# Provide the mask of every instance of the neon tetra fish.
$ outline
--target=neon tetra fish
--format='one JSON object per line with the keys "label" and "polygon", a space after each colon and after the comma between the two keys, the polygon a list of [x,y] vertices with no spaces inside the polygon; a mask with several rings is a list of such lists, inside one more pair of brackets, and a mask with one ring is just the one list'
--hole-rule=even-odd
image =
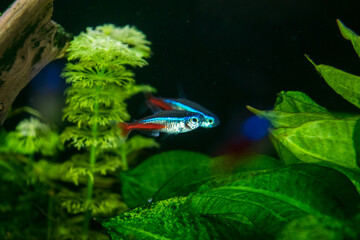
{"label": "neon tetra fish", "polygon": [[118,126],[122,131],[122,136],[126,137],[129,133],[133,130],[143,131],[149,133],[155,137],[159,136],[160,132],[171,134],[176,134],[191,131],[197,128],[201,125],[204,120],[203,115],[195,112],[173,110],[167,111],[160,111],[152,115],[139,120],[135,121],[131,123],[119,122]]}
{"label": "neon tetra fish", "polygon": [[150,94],[147,94],[147,102],[149,106],[149,107],[153,109],[156,108],[164,110],[182,110],[202,114],[205,120],[201,123],[201,127],[208,128],[216,127],[220,122],[219,118],[213,113],[208,110],[202,106],[189,100],[185,99],[160,98],[155,97]]}

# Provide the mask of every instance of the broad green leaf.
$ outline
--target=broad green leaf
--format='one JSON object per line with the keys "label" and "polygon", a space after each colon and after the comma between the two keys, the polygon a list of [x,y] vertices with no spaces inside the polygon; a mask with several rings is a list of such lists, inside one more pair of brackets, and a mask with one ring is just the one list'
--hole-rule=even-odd
{"label": "broad green leaf", "polygon": [[351,239],[356,239],[356,234],[353,229],[348,226],[342,222],[327,216],[320,216],[306,215],[308,216],[301,217],[292,221],[288,224],[282,230],[278,235],[276,239],[279,240],[315,240],[324,239],[328,240]]}
{"label": "broad green leaf", "polygon": [[269,134],[269,137],[275,149],[283,163],[287,164],[287,165],[291,164],[300,163],[301,161],[297,158],[295,157],[293,153],[286,148],[282,143],[275,138],[274,137],[273,135]]}
{"label": "broad green leaf", "polygon": [[116,217],[100,221],[102,225],[106,228],[112,240],[125,239],[142,239],[146,240],[157,239],[165,240],[180,239],[186,240],[199,239],[220,239],[221,237],[218,232],[226,233],[227,229],[223,227],[217,226],[222,229],[216,228],[208,221],[205,218],[201,219],[187,211],[184,207],[187,198],[172,198],[128,211]]}
{"label": "broad green leaf", "polygon": [[260,117],[263,117],[270,121],[273,127],[277,128],[284,127],[297,127],[301,125],[306,122],[325,119],[335,119],[337,118],[333,115],[329,113],[317,112],[313,113],[309,112],[298,112],[300,113],[286,112],[273,110],[269,111],[265,111],[256,109],[249,106],[247,106],[248,110],[249,110]]}
{"label": "broad green leaf", "polygon": [[359,57],[360,57],[360,39],[359,35],[358,35],[353,31],[349,28],[344,25],[339,19],[337,19],[337,23],[341,33],[344,38],[351,41],[354,48]]}
{"label": "broad green leaf", "polygon": [[316,70],[320,73],[327,83],[331,88],[345,99],[360,109],[360,77],[343,71],[338,69],[331,66],[321,64],[317,65],[308,57],[307,57],[310,62],[315,66]]}
{"label": "broad green leaf", "polygon": [[160,187],[170,178],[178,172],[190,165],[195,164],[200,164],[208,161],[211,159],[206,155],[198,153],[186,151],[170,151],[155,155],[149,158],[132,170],[121,173],[122,195],[129,207],[134,207],[140,204],[147,202]]}
{"label": "broad green leaf", "polygon": [[275,103],[274,110],[278,111],[287,112],[293,112],[297,113],[302,112],[326,113],[330,112],[325,108],[319,105],[308,96],[304,93],[297,91],[283,91],[279,93]]}
{"label": "broad green leaf", "polygon": [[351,169],[331,163],[327,162],[320,162],[322,163],[317,163],[317,164],[335,169],[343,174],[348,177],[348,178],[353,184],[356,188],[359,193],[360,193],[360,170],[355,169]]}
{"label": "broad green leaf", "polygon": [[360,119],[358,119],[355,124],[353,138],[353,148],[355,149],[356,161],[358,166],[360,166]]}
{"label": "broad green leaf", "polygon": [[322,161],[334,163],[349,168],[358,168],[356,160],[356,151],[355,153],[353,138],[354,130],[357,119],[351,118],[349,119],[344,119],[320,120],[308,122],[294,128],[279,128],[270,130],[275,139],[276,139],[286,147],[295,157],[304,162],[320,162]]}
{"label": "broad green leaf", "polygon": [[270,170],[262,170],[243,173],[213,182],[205,185],[196,193],[190,196],[190,201],[191,211],[201,215],[208,216],[225,217],[230,222],[235,222],[242,226],[247,224],[251,229],[251,225],[259,231],[272,235],[277,233],[283,225],[293,220],[307,215],[322,216],[329,216],[343,222],[350,220],[355,216],[357,207],[359,203],[360,198],[356,190],[349,180],[342,174],[330,168],[309,164],[297,164],[278,169]]}
{"label": "broad green leaf", "polygon": [[172,177],[162,186],[159,189],[152,198],[153,201],[158,201],[177,196],[185,196],[197,190],[202,185],[216,178],[222,177],[227,175],[245,171],[259,170],[276,168],[282,166],[280,161],[269,156],[257,154],[253,154],[253,155],[241,157],[236,157],[229,155],[218,156],[209,161],[190,165],[180,171]]}

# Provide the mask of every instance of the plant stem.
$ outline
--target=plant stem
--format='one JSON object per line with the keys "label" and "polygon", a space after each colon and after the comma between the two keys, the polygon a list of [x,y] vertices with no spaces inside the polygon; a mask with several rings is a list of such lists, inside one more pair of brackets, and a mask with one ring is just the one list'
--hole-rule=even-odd
{"label": "plant stem", "polygon": [[51,189],[49,192],[48,208],[47,213],[47,240],[53,239],[51,238],[52,230],[52,223],[53,205],[53,199],[54,191]]}
{"label": "plant stem", "polygon": [[[91,130],[92,136],[95,143],[91,146],[90,150],[89,169],[90,174],[88,178],[85,206],[87,207],[90,206],[92,198],[93,193],[94,179],[94,168],[96,160],[97,146],[98,129],[98,125],[96,122],[92,125]],[[85,214],[84,223],[83,235],[83,239],[88,239],[88,235],[91,216],[91,211],[92,210],[88,209]],[[97,117],[99,113],[99,104],[96,100],[95,102],[94,107],[94,116]],[[96,99],[97,99],[100,89],[98,86],[96,89]]]}
{"label": "plant stem", "polygon": [[121,156],[123,167],[123,171],[127,171],[128,170],[128,166],[127,159],[126,151],[122,145],[120,152],[121,150]]}

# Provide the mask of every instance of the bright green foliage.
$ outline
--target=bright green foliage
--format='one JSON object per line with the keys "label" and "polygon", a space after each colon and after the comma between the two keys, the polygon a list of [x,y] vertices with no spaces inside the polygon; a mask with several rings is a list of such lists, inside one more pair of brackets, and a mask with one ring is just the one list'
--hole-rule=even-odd
{"label": "bright green foliage", "polygon": [[94,216],[111,216],[114,212],[117,213],[122,212],[128,208],[121,199],[120,195],[116,193],[112,193],[106,192],[102,190],[95,190],[94,195],[92,199],[92,204],[86,205],[85,192],[82,194],[80,194],[67,189],[63,189],[58,195],[59,200],[61,203],[61,207],[65,209],[69,213],[73,214],[77,214],[85,212],[90,209]]}
{"label": "bright green foliage", "polygon": [[41,122],[35,118],[30,118],[22,121],[17,125],[16,130],[8,133],[6,137],[6,142],[7,148],[11,151],[23,154],[29,154],[29,155],[40,152],[42,154],[46,156],[52,156],[56,154],[59,149],[62,149],[62,146],[60,142],[59,137],[57,133],[51,130],[49,126]]}
{"label": "bright green foliage", "polygon": [[148,63],[143,58],[150,57],[150,48],[147,46],[151,43],[145,39],[146,36],[134,27],[126,26],[122,28],[117,27],[111,24],[106,24],[108,25],[99,26],[94,29],[88,27],[86,33],[82,33],[72,41],[68,50],[69,51],[68,60],[79,60],[82,62],[87,62],[88,64],[95,63],[100,66],[109,64],[110,65],[122,65],[127,64],[133,66],[143,66]]}
{"label": "bright green foliage", "polygon": [[327,109],[319,105],[308,96],[305,94],[301,92],[297,91],[282,91],[282,92],[278,94],[274,108],[274,110],[278,111],[287,112],[296,112],[294,113],[302,112],[307,113],[305,112],[324,113],[329,113]]}
{"label": "bright green foliage", "polygon": [[[145,40],[145,35],[133,27],[128,27],[120,28],[110,24],[109,25],[99,26],[94,29],[88,27],[86,33],[82,33],[73,40],[67,50],[69,61],[78,61],[75,63],[68,63],[62,75],[71,86],[66,91],[66,106],[64,109],[64,118],[71,122],[75,123],[78,127],[68,127],[62,135],[62,141],[68,141],[79,149],[93,146],[97,146],[101,149],[112,148],[117,146],[120,130],[110,124],[111,121],[125,121],[130,119],[126,106],[125,100],[137,93],[144,90],[149,91],[155,91],[151,87],[145,86],[137,87],[133,78],[134,75],[131,70],[127,69],[127,65],[141,67],[147,64],[143,57],[150,57],[149,41]],[[93,136],[90,129],[93,125],[98,128],[96,136]]]}
{"label": "bright green foliage", "polygon": [[[112,239],[248,239],[272,239],[281,231],[280,237],[285,238],[294,221],[299,221],[308,216],[326,221],[320,227],[318,221],[312,221],[308,223],[307,227],[315,230],[324,226],[327,230],[324,234],[328,234],[355,239],[357,235],[351,222],[356,215],[356,211],[360,198],[355,188],[345,176],[338,172],[327,167],[310,164],[304,164],[282,167],[279,161],[270,157],[259,155],[243,158],[231,156],[222,156],[212,159],[202,160],[203,156],[179,151],[172,151],[152,157],[143,163],[150,161],[159,175],[170,177],[153,197],[151,202],[122,214],[116,217],[105,220],[99,220],[108,231]],[[188,155],[194,163],[188,165],[171,177],[155,165],[160,156],[169,160],[177,167],[176,161],[186,163],[182,158],[177,159],[173,156]],[[140,176],[145,184],[158,177],[147,171]],[[131,194],[132,188],[124,188],[122,194]],[[126,179],[123,181],[134,181],[134,179]]]}
{"label": "bright green foliage", "polygon": [[315,113],[302,112],[298,113],[290,112],[278,111],[274,110],[270,111],[264,111],[258,110],[249,106],[247,106],[248,110],[261,117],[263,117],[269,120],[274,128],[287,127],[297,127],[307,122],[321,120],[332,120],[337,119],[335,116],[329,113],[319,113],[315,112]]}
{"label": "bright green foliage", "polygon": [[47,232],[53,231],[50,227],[46,229],[47,223],[46,218],[44,218],[44,212],[47,212],[48,218],[52,218],[52,213],[46,211],[50,192],[55,183],[55,180],[61,179],[62,171],[51,167],[56,164],[49,162],[58,152],[62,147],[60,143],[58,134],[47,125],[34,118],[22,120],[18,125],[15,130],[7,133],[5,131],[1,131],[0,142],[3,143],[0,154],[0,239],[45,239]]}
{"label": "bright green foliage", "polygon": [[[280,92],[273,110],[263,111],[250,107],[248,109],[261,117],[267,118],[273,126],[270,137],[283,162],[292,165],[284,166],[279,160],[261,155],[242,157],[231,155],[219,156],[213,159],[192,153],[179,151],[163,153],[153,156],[134,169],[120,176],[123,184],[122,193],[126,202],[131,206],[144,205],[110,219],[100,221],[107,230],[112,239],[284,239],[358,239],[360,232],[357,227],[359,223],[360,185],[360,171],[359,167],[360,157],[360,116],[352,114],[333,114],[302,92]],[[350,79],[348,75],[341,80],[342,75],[335,71],[328,71],[326,77],[341,87],[342,82]],[[357,83],[345,91],[340,91],[347,100],[349,95],[355,95],[350,91]]]}
{"label": "bright green foliage", "polygon": [[[190,197],[190,203],[192,210],[202,215],[213,215],[219,217],[223,216],[230,222],[236,222],[244,235],[247,228],[249,230],[248,234],[252,234],[257,231],[272,235],[276,233],[281,229],[283,224],[298,218],[309,214],[317,216],[328,216],[342,220],[346,219],[350,220],[355,214],[352,212],[359,202],[360,198],[351,183],[341,174],[331,169],[313,165],[302,164],[304,165],[295,165],[278,169],[252,172],[247,172],[214,181],[201,187],[199,192]],[[348,196],[354,196],[354,199]],[[302,189],[305,191],[298,191]]]}
{"label": "bright green foliage", "polygon": [[[63,189],[58,195],[61,207],[71,214],[85,213],[83,235],[88,235],[91,216],[103,217],[113,215],[124,211],[127,207],[122,200],[119,194],[111,192],[111,184],[116,183],[114,176],[119,170],[128,170],[128,159],[137,155],[139,151],[145,148],[159,146],[154,140],[143,137],[134,137],[129,140],[122,138],[115,122],[131,120],[125,101],[133,95],[143,91],[151,92],[155,90],[151,87],[135,85],[134,74],[128,67],[143,67],[148,63],[143,59],[150,56],[149,41],[145,40],[145,35],[133,27],[128,26],[120,28],[110,24],[94,28],[87,28],[87,31],[74,38],[67,50],[69,62],[66,66],[62,75],[71,86],[66,91],[66,105],[64,109],[64,119],[76,125],[67,127],[61,135],[61,141],[69,143],[78,149],[84,149],[83,153],[73,155],[70,160],[62,163],[68,170],[65,177],[79,187],[78,191]],[[82,187],[87,183],[87,189]]]}
{"label": "bright green foliage", "polygon": [[360,39],[359,35],[358,35],[353,31],[349,28],[344,25],[339,19],[337,19],[337,23],[341,33],[344,38],[351,41],[354,48],[359,57],[360,57]]}
{"label": "bright green foliage", "polygon": [[360,108],[360,77],[340,70],[335,68],[331,66],[320,64],[321,65],[316,65],[313,63],[317,70],[322,76],[328,84],[331,87],[339,94],[345,99],[359,108]]}
{"label": "bright green foliage", "polygon": [[[90,219],[95,219],[102,224],[112,239],[295,239],[358,239],[360,235],[360,194],[360,115],[333,114],[302,92],[281,92],[272,111],[263,111],[248,107],[250,111],[269,120],[273,126],[270,136],[282,161],[271,157],[258,154],[250,154],[246,156],[225,155],[212,158],[200,153],[184,151],[169,151],[153,156],[131,169],[140,160],[136,157],[143,148],[160,146],[152,139],[137,136],[127,139],[121,138],[114,122],[130,118],[124,101],[134,94],[143,91],[153,91],[152,87],[135,85],[133,74],[127,67],[145,66],[144,58],[150,55],[149,43],[143,34],[132,27],[117,28],[113,25],[104,25],[80,34],[71,44],[68,54],[70,61],[63,74],[71,85],[66,94],[65,118],[74,125],[66,128],[61,139],[82,150],[73,155],[66,161],[61,161],[58,151],[61,147],[58,135],[46,125],[34,119],[22,121],[13,132],[0,131],[0,239],[108,239],[104,232],[89,229]],[[326,76],[345,99],[355,102],[357,84],[354,79],[326,66]],[[343,34],[350,39],[355,36],[349,29],[339,25]],[[341,89],[343,81],[352,82]],[[125,211],[130,207],[138,207]]]}
{"label": "bright green foliage", "polygon": [[208,156],[199,153],[183,151],[171,151],[169,152],[161,153],[148,159],[132,170],[121,174],[122,190],[122,194],[125,201],[129,207],[134,207],[140,204],[147,202],[153,195],[168,179],[188,166],[195,164],[201,164],[210,160]]}
{"label": "bright green foliage", "polygon": [[268,156],[256,154],[246,157],[236,157],[229,155],[224,155],[205,161],[199,163],[197,162],[190,165],[178,172],[167,180],[165,184],[161,186],[152,198],[155,201],[161,200],[176,196],[185,196],[197,190],[201,186],[211,180],[234,174],[241,172],[276,168],[282,165],[280,161]]}
{"label": "bright green foliage", "polygon": [[323,161],[335,163],[350,168],[358,168],[356,160],[355,150],[353,146],[353,137],[356,120],[352,119],[340,119],[338,120],[324,120],[310,121],[299,126],[275,129],[270,131],[273,136],[296,156],[299,160],[306,162],[316,162]]}
{"label": "bright green foliage", "polygon": [[256,114],[269,120],[274,128],[269,131],[278,142],[276,147],[279,152],[289,156],[285,157],[285,163],[290,158],[294,157],[304,162],[318,162],[322,161],[335,163],[353,169],[358,168],[357,155],[354,146],[354,134],[355,125],[360,117],[339,118],[329,113],[317,112],[300,112],[266,111],[261,111],[248,106],[248,109]]}
{"label": "bright green foliage", "polygon": [[187,199],[181,197],[179,198],[175,198],[169,199],[152,204],[148,207],[137,208],[133,210],[124,213],[116,217],[101,222],[103,226],[107,229],[112,240],[123,239],[164,239],[162,240],[171,239],[196,239],[197,233],[195,223],[190,214],[182,209],[182,207]]}
{"label": "bright green foliage", "polygon": [[171,239],[182,239],[186,240],[199,239],[231,239],[233,232],[228,225],[222,223],[219,219],[210,217],[205,218],[192,214],[189,210],[186,197],[175,197],[160,201],[143,206],[126,212],[116,217],[104,220],[100,220],[101,224],[106,228],[112,240],[125,239],[142,239],[146,240],[155,239],[160,239],[164,240]]}
{"label": "bright green foliage", "polygon": [[349,239],[353,239],[356,237],[351,229],[342,222],[332,218],[325,216],[318,216],[308,215],[303,217],[295,219],[285,226],[283,230],[278,234],[277,240],[316,240],[323,239],[330,240]]}

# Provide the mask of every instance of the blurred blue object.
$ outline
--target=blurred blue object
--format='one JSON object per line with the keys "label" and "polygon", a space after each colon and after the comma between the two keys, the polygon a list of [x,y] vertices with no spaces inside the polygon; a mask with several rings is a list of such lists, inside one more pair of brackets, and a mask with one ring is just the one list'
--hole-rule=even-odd
{"label": "blurred blue object", "polygon": [[34,93],[39,94],[51,92],[58,92],[62,93],[65,87],[64,80],[60,76],[61,71],[65,64],[61,61],[54,61],[46,66],[31,82],[30,84],[31,88],[31,92]]}
{"label": "blurred blue object", "polygon": [[268,120],[261,118],[260,118],[257,116],[251,116],[244,122],[243,127],[243,132],[246,138],[247,138],[254,141],[259,140],[263,138],[267,135],[270,124]]}
{"label": "blurred blue object", "polygon": [[37,110],[42,114],[48,119],[57,124],[61,124],[62,109],[64,104],[64,91],[66,87],[66,84],[64,79],[60,77],[65,61],[64,59],[60,59],[52,62],[45,67],[41,72],[34,77],[29,84],[29,85],[25,90],[27,93],[27,105]]}

